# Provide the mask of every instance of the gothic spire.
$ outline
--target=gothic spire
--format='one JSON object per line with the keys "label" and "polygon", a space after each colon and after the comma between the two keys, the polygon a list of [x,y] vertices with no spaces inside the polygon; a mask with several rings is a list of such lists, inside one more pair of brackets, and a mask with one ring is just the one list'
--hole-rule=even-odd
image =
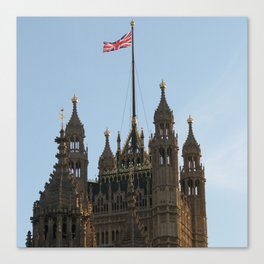
{"label": "gothic spire", "polygon": [[105,146],[102,154],[100,157],[99,161],[99,165],[98,167],[100,171],[111,171],[115,166],[115,158],[112,152],[109,141],[110,133],[110,132],[107,128],[104,134],[105,136]]}
{"label": "gothic spire", "polygon": [[160,84],[161,93],[161,97],[159,105],[156,110],[154,116],[154,123],[160,123],[158,122],[168,121],[174,123],[174,120],[173,113],[169,106],[168,105],[165,94],[166,84],[163,79],[162,82]]}
{"label": "gothic spire", "polygon": [[66,134],[72,133],[73,131],[80,130],[84,137],[84,130],[83,125],[79,118],[77,110],[78,97],[74,94],[73,99],[72,97],[73,108],[71,117],[66,127]]}
{"label": "gothic spire", "polygon": [[189,130],[187,138],[183,146],[183,154],[189,153],[190,154],[199,154],[201,153],[200,146],[197,142],[194,136],[192,127],[193,119],[190,114],[187,120],[188,125],[189,123]]}

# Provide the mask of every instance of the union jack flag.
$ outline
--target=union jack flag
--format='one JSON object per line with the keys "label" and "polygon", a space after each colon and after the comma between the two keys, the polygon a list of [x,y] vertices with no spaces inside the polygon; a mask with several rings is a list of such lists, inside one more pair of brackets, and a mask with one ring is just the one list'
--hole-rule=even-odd
{"label": "union jack flag", "polygon": [[116,50],[123,48],[125,48],[132,45],[132,32],[128,32],[130,33],[125,34],[122,38],[114,42],[104,42],[103,51],[104,52],[108,52]]}

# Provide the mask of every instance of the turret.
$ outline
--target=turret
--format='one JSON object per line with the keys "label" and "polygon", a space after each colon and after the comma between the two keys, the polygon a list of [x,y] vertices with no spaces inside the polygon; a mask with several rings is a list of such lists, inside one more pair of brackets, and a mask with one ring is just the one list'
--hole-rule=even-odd
{"label": "turret", "polygon": [[[159,245],[160,246],[179,246],[178,233],[178,228],[176,220],[171,224],[172,219],[174,219],[178,209],[176,205],[177,204],[178,180],[178,143],[173,131],[174,118],[173,114],[168,105],[165,94],[166,85],[163,79],[160,85],[161,93],[161,97],[159,105],[156,110],[154,116],[155,133],[153,138],[151,136],[149,147],[150,147],[152,166],[152,190],[153,210],[152,208],[153,216],[153,246]],[[174,227],[169,228],[170,224]]]}
{"label": "turret", "polygon": [[[33,210],[33,216],[31,220],[33,227],[33,236],[28,232],[27,239],[27,246],[38,247],[81,247],[96,246],[95,235],[92,223],[92,215],[91,206],[86,195],[85,186],[78,176],[72,173],[69,160],[69,152],[68,150],[69,142],[64,129],[63,122],[64,115],[62,109],[61,116],[62,122],[60,134],[55,140],[58,145],[58,153],[56,154],[57,162],[54,166],[54,170],[50,177],[49,182],[45,183],[44,191],[40,191],[40,199],[34,203]],[[81,150],[82,147],[74,145],[75,149]],[[68,133],[74,127],[68,126]],[[71,125],[77,120],[73,117]],[[76,105],[75,108],[73,115],[76,113]],[[81,135],[81,133],[75,135]]]}
{"label": "turret", "polygon": [[183,146],[182,152],[183,162],[183,167],[181,171],[181,189],[184,195],[187,196],[191,209],[192,220],[193,246],[196,247],[207,247],[207,228],[205,196],[205,182],[204,169],[200,161],[201,155],[201,151],[200,146],[197,142],[194,136],[192,127],[193,119],[190,115],[187,120],[189,127],[188,135],[186,140]]}

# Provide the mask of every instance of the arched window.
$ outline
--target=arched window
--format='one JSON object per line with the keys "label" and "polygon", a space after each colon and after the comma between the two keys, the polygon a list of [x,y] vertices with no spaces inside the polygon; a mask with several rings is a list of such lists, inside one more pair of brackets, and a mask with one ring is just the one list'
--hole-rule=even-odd
{"label": "arched window", "polygon": [[106,231],[105,238],[105,243],[108,244],[108,231]]}
{"label": "arched window", "polygon": [[79,152],[80,144],[79,137],[75,136],[72,136],[70,139],[70,151],[73,152]]}
{"label": "arched window", "polygon": [[120,231],[116,230],[116,240],[118,240],[119,236],[119,232]]}
{"label": "arched window", "polygon": [[193,168],[193,158],[194,157],[190,156],[188,158],[188,168],[189,170]]}
{"label": "arched window", "polygon": [[76,236],[76,225],[74,224],[72,224],[72,238],[73,240]]}
{"label": "arched window", "polygon": [[79,139],[77,136],[75,139],[75,150],[78,151],[79,151],[80,145]]}
{"label": "arched window", "polygon": [[101,243],[104,244],[105,243],[104,238],[104,232],[102,232],[101,235]]}
{"label": "arched window", "polygon": [[53,219],[53,239],[56,239],[57,230],[57,226],[56,219]]}
{"label": "arched window", "polygon": [[115,240],[115,233],[113,229],[112,231],[112,242],[116,241]]}
{"label": "arched window", "polygon": [[97,232],[96,235],[97,245],[99,245],[99,232]]}
{"label": "arched window", "polygon": [[66,217],[63,218],[62,231],[62,238],[65,239],[67,238],[67,221]]}
{"label": "arched window", "polygon": [[70,161],[70,172],[73,174],[75,174],[74,169],[74,162],[72,161]]}
{"label": "arched window", "polygon": [[165,153],[163,148],[161,148],[159,149],[160,159],[160,164],[163,165],[165,164]]}
{"label": "arched window", "polygon": [[76,166],[75,172],[75,176],[80,177],[81,175],[81,162],[79,161],[77,161]]}
{"label": "arched window", "polygon": [[188,183],[188,195],[192,195],[193,193],[193,184],[191,180],[189,180]]}
{"label": "arched window", "polygon": [[199,195],[199,181],[196,181],[195,184],[195,195]]}
{"label": "arched window", "polygon": [[165,133],[164,128],[164,124],[162,124],[164,123],[160,124],[160,135],[162,139]]}
{"label": "arched window", "polygon": [[44,232],[44,238],[46,241],[48,234],[48,221],[49,220],[45,219]]}
{"label": "arched window", "polygon": [[171,160],[172,152],[171,148],[168,148],[167,151],[167,161],[166,159],[167,165],[169,165],[171,164]]}
{"label": "arched window", "polygon": [[168,139],[169,131],[169,125],[170,124],[166,123],[165,133],[166,139]]}
{"label": "arched window", "polygon": [[74,150],[74,137],[71,137],[70,140],[70,151],[73,152]]}
{"label": "arched window", "polygon": [[72,235],[72,239],[75,239],[76,235],[76,220],[74,217],[72,220],[72,226],[71,231]]}

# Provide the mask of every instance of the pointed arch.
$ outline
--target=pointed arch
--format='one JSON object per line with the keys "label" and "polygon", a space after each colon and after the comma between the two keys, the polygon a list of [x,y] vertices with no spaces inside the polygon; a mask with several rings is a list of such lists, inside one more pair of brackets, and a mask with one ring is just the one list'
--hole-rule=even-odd
{"label": "pointed arch", "polygon": [[160,165],[165,165],[165,153],[164,148],[160,148],[159,151],[159,159],[160,163],[159,161]]}
{"label": "pointed arch", "polygon": [[195,183],[195,195],[199,195],[200,194],[200,190],[199,187],[200,187],[199,184],[200,186],[199,180],[196,180]]}
{"label": "pointed arch", "polygon": [[161,138],[163,138],[163,137],[165,134],[165,128],[163,123],[162,122],[159,126],[159,130]]}
{"label": "pointed arch", "polygon": [[166,123],[165,128],[165,136],[167,140],[168,138],[170,126],[169,123]]}
{"label": "pointed arch", "polygon": [[172,157],[172,150],[170,147],[168,148],[167,149],[166,161],[167,165],[171,165]]}
{"label": "pointed arch", "polygon": [[82,162],[78,161],[76,162],[75,175],[75,176],[80,177],[81,175],[81,163]]}
{"label": "pointed arch", "polygon": [[76,235],[76,218],[72,218],[72,228],[71,226],[72,239],[75,239]]}
{"label": "pointed arch", "polygon": [[57,220],[55,217],[53,220],[53,227],[51,228],[53,228],[52,232],[53,230],[52,234],[53,233],[52,237],[54,238],[52,239],[56,239],[57,235]]}
{"label": "pointed arch", "polygon": [[44,239],[47,240],[48,236],[49,229],[48,224],[48,218],[45,218],[44,227]]}
{"label": "pointed arch", "polygon": [[65,239],[67,238],[67,218],[65,217],[63,218],[62,229],[62,238]]}
{"label": "pointed arch", "polygon": [[70,137],[70,152],[79,152],[80,148],[80,140],[78,136],[74,135]]}

